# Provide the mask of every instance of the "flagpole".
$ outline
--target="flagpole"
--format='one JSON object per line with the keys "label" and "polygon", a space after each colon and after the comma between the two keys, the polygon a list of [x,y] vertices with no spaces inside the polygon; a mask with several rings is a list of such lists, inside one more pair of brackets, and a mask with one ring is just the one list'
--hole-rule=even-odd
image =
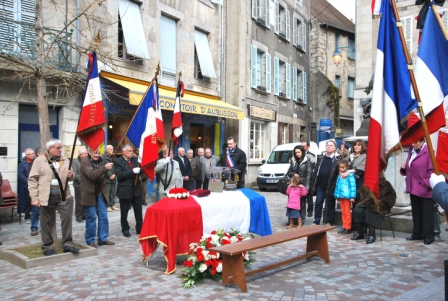
{"label": "flagpole", "polygon": [[448,40],[448,33],[443,24],[442,19],[441,19],[439,14],[437,10],[435,5],[432,5],[431,8],[437,21],[442,32],[445,38],[445,40]]}
{"label": "flagpole", "polygon": [[432,162],[434,173],[438,175],[440,174],[436,160],[432,143],[430,137],[425,115],[424,114],[423,107],[417,85],[415,77],[412,63],[407,47],[402,27],[402,24],[398,12],[396,4],[396,0],[390,0],[393,10],[395,18],[397,22],[397,26],[400,37],[400,39],[405,56],[408,65],[408,69],[410,74],[410,79],[414,94],[418,105],[418,109],[420,116],[423,129],[427,145],[429,150],[429,154]]}

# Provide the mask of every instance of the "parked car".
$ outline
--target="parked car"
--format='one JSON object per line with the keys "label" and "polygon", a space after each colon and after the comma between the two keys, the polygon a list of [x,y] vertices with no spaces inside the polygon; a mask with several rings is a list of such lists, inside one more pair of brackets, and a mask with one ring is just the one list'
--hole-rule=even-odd
{"label": "parked car", "polygon": [[[288,170],[290,165],[290,160],[293,155],[293,151],[295,146],[300,145],[300,141],[296,143],[293,143],[278,145],[273,149],[269,156],[267,160],[262,160],[263,165],[259,167],[257,175],[257,184],[260,190],[264,191],[269,188],[276,189],[276,185],[279,180],[284,177]],[[310,151],[316,155],[318,150],[316,142],[311,142],[309,151]]]}

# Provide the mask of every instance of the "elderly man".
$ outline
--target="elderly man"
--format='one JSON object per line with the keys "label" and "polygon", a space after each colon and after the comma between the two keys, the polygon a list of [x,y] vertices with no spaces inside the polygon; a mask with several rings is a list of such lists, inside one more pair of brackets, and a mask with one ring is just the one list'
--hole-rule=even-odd
{"label": "elderly man", "polygon": [[182,176],[178,162],[172,159],[168,154],[168,148],[166,145],[162,145],[161,151],[163,158],[159,159],[156,164],[155,171],[160,175],[159,192],[160,198],[166,197],[166,196],[170,189],[177,187],[182,187],[183,181]]}
{"label": "elderly man", "polygon": [[81,190],[80,186],[81,180],[80,170],[81,160],[87,156],[88,154],[87,150],[85,147],[81,147],[78,151],[78,158],[72,161],[72,168],[75,177],[73,181],[73,185],[75,192],[75,213],[76,221],[78,222],[82,222],[85,217],[84,210],[83,206],[81,202]]}
{"label": "elderly man", "polygon": [[185,150],[183,147],[179,147],[178,151],[178,155],[173,159],[178,162],[182,176],[183,182],[183,188],[187,189],[188,190],[193,190],[195,189],[195,185],[190,179],[192,176],[192,169],[190,161],[186,155],[185,157]]}
{"label": "elderly man", "polygon": [[[87,245],[91,246],[96,248],[95,238],[98,234],[98,245],[114,245],[114,243],[108,239],[109,233],[109,227],[107,211],[107,190],[104,184],[106,173],[113,168],[113,163],[107,163],[102,158],[98,147],[96,151],[89,149],[89,154],[82,159],[80,168],[82,192],[82,203],[85,208],[86,223],[85,234],[85,238]],[[98,217],[98,228],[96,221]]]}
{"label": "elderly man", "polygon": [[337,165],[341,158],[336,152],[337,148],[336,142],[333,140],[328,140],[326,143],[326,153],[318,158],[311,178],[310,189],[316,195],[315,216],[313,224],[319,225],[321,220],[323,209],[324,199],[327,213],[327,224],[334,225],[335,209],[335,201],[334,192],[338,171]]}
{"label": "elderly man", "polygon": [[[114,168],[113,168],[109,170],[108,169],[106,178],[105,185],[107,192],[108,198],[107,196],[106,201],[108,206],[107,211],[109,212],[116,211],[120,210],[115,206],[116,188],[116,176]],[[111,145],[107,145],[106,148],[106,152],[102,157],[106,163],[113,163],[114,149],[115,148]]]}
{"label": "elderly man", "polygon": [[140,234],[143,222],[142,217],[142,184],[139,176],[140,170],[138,160],[136,156],[134,156],[133,147],[128,144],[123,146],[122,151],[123,155],[115,160],[114,161],[114,167],[116,175],[118,179],[118,185],[117,194],[120,203],[121,219],[121,224],[122,232],[125,237],[130,237],[131,235],[129,231],[130,227],[127,219],[129,210],[132,204],[136,225],[136,233]]}
{"label": "elderly man", "polygon": [[55,210],[59,213],[61,222],[62,238],[63,251],[77,254],[80,250],[73,246],[72,231],[73,198],[70,192],[70,187],[65,185],[67,180],[73,180],[74,176],[73,171],[68,169],[70,161],[61,155],[62,149],[62,142],[57,139],[51,139],[46,145],[47,154],[39,157],[35,159],[29,175],[28,184],[29,193],[32,201],[32,205],[40,207],[41,234],[43,255],[49,256],[55,254],[54,247],[55,238],[52,235],[52,230],[55,226],[56,220]]}
{"label": "elderly man", "polygon": [[24,209],[25,213],[25,220],[26,224],[29,224],[31,219],[31,201],[28,189],[28,180],[29,172],[31,168],[33,160],[34,160],[35,156],[34,150],[28,147],[25,151],[25,157],[20,163],[18,169],[19,180],[23,185],[23,192],[25,203]]}
{"label": "elderly man", "polygon": [[198,156],[194,157],[194,153],[193,149],[189,149],[187,152],[187,156],[190,162],[191,167],[192,171],[189,181],[190,184],[193,189],[196,189],[197,187],[198,176],[200,175],[200,165],[199,158]]}
{"label": "elderly man", "polygon": [[227,150],[222,153],[218,165],[221,166],[235,168],[241,172],[234,176],[237,181],[237,188],[245,188],[245,176],[247,165],[247,160],[246,153],[238,147],[235,138],[232,136],[230,136],[227,141]]}
{"label": "elderly man", "polygon": [[192,163],[192,167],[193,171],[196,171],[195,177],[196,183],[196,189],[201,189],[203,185],[203,182],[205,174],[205,164],[204,149],[202,148],[198,148],[197,155],[197,156],[193,158]]}
{"label": "elderly man", "polygon": [[212,155],[212,152],[210,148],[206,148],[205,151],[205,155],[203,159],[204,163],[204,167],[205,169],[203,175],[203,188],[204,190],[208,190],[209,183],[209,179],[213,176],[211,170],[212,168],[217,166],[218,162],[218,158],[217,157]]}

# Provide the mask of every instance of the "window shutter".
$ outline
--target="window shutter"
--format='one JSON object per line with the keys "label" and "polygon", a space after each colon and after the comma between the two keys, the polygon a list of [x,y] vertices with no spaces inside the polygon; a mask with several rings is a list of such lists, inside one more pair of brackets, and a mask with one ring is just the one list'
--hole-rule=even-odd
{"label": "window shutter", "polygon": [[297,68],[295,67],[293,67],[293,101],[297,101]]}
{"label": "window shutter", "polygon": [[293,44],[295,47],[298,43],[298,32],[297,23],[297,19],[294,15],[293,17]]}
{"label": "window shutter", "polygon": [[14,0],[5,0],[0,2],[0,16],[4,21],[0,23],[0,45],[3,53],[7,53],[13,51],[15,47],[15,27],[13,22],[15,21],[16,17],[14,13]]}
{"label": "window shutter", "polygon": [[303,73],[303,103],[306,104],[307,104],[307,79],[306,75],[307,75],[305,71],[301,72]]}
{"label": "window shutter", "polygon": [[290,64],[288,63],[286,63],[286,81],[285,79],[286,85],[286,98],[291,99],[291,95],[290,74]]}
{"label": "window shutter", "polygon": [[270,29],[270,0],[263,0],[267,3],[265,3],[266,11],[266,19],[265,21],[266,27]]}
{"label": "window shutter", "polygon": [[255,46],[251,45],[251,87],[256,89],[257,85],[256,81],[257,82],[256,78],[257,72],[257,49]]}
{"label": "window shutter", "polygon": [[280,30],[280,18],[279,7],[278,0],[274,0],[275,14],[275,33],[278,34]]}
{"label": "window shutter", "polygon": [[408,49],[408,50],[410,54],[413,53],[412,48],[412,19],[411,17],[407,17],[401,19],[406,42]]}
{"label": "window shutter", "polygon": [[[24,0],[20,2],[21,7],[19,11],[20,11],[20,18],[19,22],[26,23],[25,25],[19,24],[20,39],[20,48],[22,53],[28,53],[28,55],[33,55],[35,48],[36,40],[34,27],[35,21],[35,0]],[[68,49],[60,49],[63,51]],[[60,45],[61,48],[63,45]]]}
{"label": "window shutter", "polygon": [[442,23],[444,24],[445,30],[448,30],[448,10],[444,10],[446,11],[443,11]]}
{"label": "window shutter", "polygon": [[285,20],[286,24],[286,38],[289,42],[290,40],[290,14],[289,10],[286,9],[286,16]]}
{"label": "window shutter", "polygon": [[268,53],[266,53],[266,91],[267,93],[271,93],[271,55]]}
{"label": "window shutter", "polygon": [[307,52],[306,51],[306,47],[307,35],[306,23],[304,21],[302,24],[302,45],[303,51]]}
{"label": "window shutter", "polygon": [[252,0],[252,18],[257,19],[257,15],[256,11],[257,3],[258,0]]}
{"label": "window shutter", "polygon": [[173,74],[177,73],[176,72],[177,61],[176,56],[176,21],[163,15],[161,17],[161,30],[164,34],[161,37],[161,70]]}
{"label": "window shutter", "polygon": [[279,59],[276,57],[274,57],[274,95],[279,95]]}

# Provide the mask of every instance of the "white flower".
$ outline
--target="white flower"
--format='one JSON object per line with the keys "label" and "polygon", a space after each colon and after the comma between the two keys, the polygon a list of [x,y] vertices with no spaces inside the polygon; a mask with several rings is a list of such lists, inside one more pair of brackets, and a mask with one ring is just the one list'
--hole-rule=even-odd
{"label": "white flower", "polygon": [[249,252],[246,252],[246,253],[243,259],[247,261],[249,260]]}
{"label": "white flower", "polygon": [[220,273],[222,272],[222,263],[219,263],[216,269],[217,272]]}
{"label": "white flower", "polygon": [[231,243],[233,243],[238,242],[238,238],[236,236],[232,236],[230,239]]}
{"label": "white flower", "polygon": [[205,250],[203,250],[202,254],[204,255],[204,259],[206,260],[210,259],[209,251]]}
{"label": "white flower", "polygon": [[211,235],[212,241],[212,242],[210,243],[215,244],[219,243],[219,236],[215,234],[213,235]]}
{"label": "white flower", "polygon": [[207,265],[203,263],[199,266],[199,269],[198,270],[202,273],[207,270]]}

